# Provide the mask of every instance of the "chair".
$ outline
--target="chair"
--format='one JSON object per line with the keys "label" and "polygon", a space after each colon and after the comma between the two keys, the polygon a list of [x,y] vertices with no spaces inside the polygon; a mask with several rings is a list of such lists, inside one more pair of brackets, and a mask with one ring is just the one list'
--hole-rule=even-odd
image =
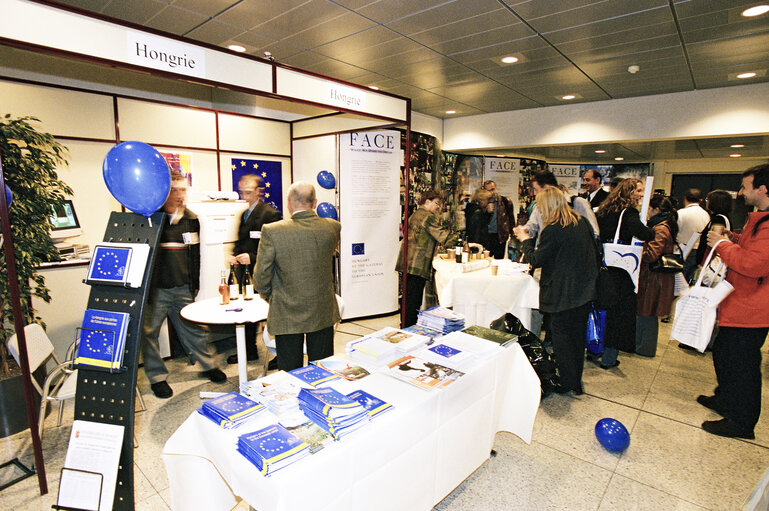
{"label": "chair", "polygon": [[[265,324],[262,334],[263,341],[267,350],[269,355],[276,356],[276,343],[275,339],[268,331]],[[335,294],[339,310],[340,317],[342,316],[344,309],[344,302],[340,295],[336,295]],[[268,361],[265,361],[264,369],[266,373]],[[303,349],[305,356],[306,354],[306,343]],[[336,331],[337,323],[334,326],[334,331]],[[268,359],[271,357],[266,357]]]}
{"label": "chair", "polygon": [[[72,343],[69,347],[63,363],[54,352],[54,347],[44,330],[39,324],[33,323],[24,327],[27,347],[30,371],[33,373],[51,358],[56,362],[56,366],[47,372],[42,388],[33,377],[32,384],[41,396],[41,403],[38,424],[39,436],[42,437],[47,406],[49,402],[59,402],[57,428],[61,425],[64,401],[75,397],[77,377],[77,369],[72,369],[72,362],[74,355],[76,343]],[[19,365],[20,361],[17,337],[15,333],[7,342],[8,349]],[[137,393],[142,411],[146,409],[143,400],[137,389]]]}

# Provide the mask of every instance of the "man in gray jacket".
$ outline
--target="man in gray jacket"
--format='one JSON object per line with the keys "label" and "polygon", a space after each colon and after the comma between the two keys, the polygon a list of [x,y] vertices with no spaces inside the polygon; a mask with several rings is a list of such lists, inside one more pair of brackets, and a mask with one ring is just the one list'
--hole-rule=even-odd
{"label": "man in gray jacket", "polygon": [[333,258],[339,246],[341,225],[338,221],[327,218],[321,218],[314,212],[317,202],[313,184],[298,181],[289,187],[287,207],[291,218],[264,225],[255,270],[255,286],[260,295],[270,304],[267,321],[267,329],[276,339],[278,368],[287,371],[303,366],[303,349],[305,337],[307,341],[306,350],[310,361],[324,358],[333,355],[333,326],[340,318],[334,290],[333,273]]}

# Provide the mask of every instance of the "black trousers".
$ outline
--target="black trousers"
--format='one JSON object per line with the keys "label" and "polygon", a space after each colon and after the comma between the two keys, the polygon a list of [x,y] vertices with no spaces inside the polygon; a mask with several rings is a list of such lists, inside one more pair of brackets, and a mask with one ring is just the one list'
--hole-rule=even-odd
{"label": "black trousers", "polygon": [[583,392],[582,381],[582,376],[584,364],[584,357],[586,328],[590,304],[588,303],[578,307],[558,312],[549,313],[549,325],[553,347],[553,355],[559,370],[561,385],[564,390],[572,390],[580,393]]}
{"label": "black trousers", "polygon": [[422,305],[424,288],[427,281],[426,279],[409,273],[407,273],[405,296],[405,312],[404,314],[406,327],[411,326],[416,324],[418,317],[418,311]]}
{"label": "black trousers", "polygon": [[730,420],[742,429],[752,431],[760,416],[762,380],[761,369],[761,348],[766,338],[769,328],[742,328],[721,326],[714,342],[713,351],[713,361],[718,385],[715,391],[716,402],[724,417]]}
{"label": "black trousers", "polygon": [[334,332],[333,326],[325,328],[314,332],[305,333],[276,335],[276,346],[278,369],[285,371],[289,371],[303,366],[303,351],[306,335],[306,348],[308,361],[312,361],[322,359],[334,355],[334,348],[333,344]]}

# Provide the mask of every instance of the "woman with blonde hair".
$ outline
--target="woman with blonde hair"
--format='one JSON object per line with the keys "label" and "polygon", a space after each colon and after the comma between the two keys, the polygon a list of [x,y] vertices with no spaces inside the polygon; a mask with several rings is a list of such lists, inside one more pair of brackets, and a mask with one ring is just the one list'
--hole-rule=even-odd
{"label": "woman with blonde hair", "polygon": [[[608,286],[612,291],[612,297],[600,296],[599,301],[607,311],[604,335],[604,351],[599,360],[598,356],[588,355],[588,360],[599,363],[601,368],[608,369],[619,366],[618,356],[619,350],[634,353],[636,342],[636,323],[637,297],[634,284],[630,275],[624,269],[609,267],[607,271],[607,279],[612,283]],[[654,239],[654,231],[641,222],[638,206],[644,194],[644,188],[641,180],[633,178],[622,179],[596,211],[600,239],[604,243],[613,242],[618,224],[622,216],[619,238],[619,242],[630,245],[634,237],[642,241],[650,241]]]}
{"label": "woman with blonde hair", "polygon": [[590,304],[596,297],[596,281],[598,274],[598,256],[591,226],[587,220],[575,212],[568,204],[566,197],[558,188],[547,185],[536,195],[537,207],[541,213],[543,226],[536,249],[535,242],[524,229],[515,234],[523,244],[524,259],[534,267],[542,267],[540,283],[540,311],[550,315],[550,328],[553,345],[553,354],[559,369],[561,384],[560,394],[572,391],[576,394],[583,394],[582,379],[586,326]]}

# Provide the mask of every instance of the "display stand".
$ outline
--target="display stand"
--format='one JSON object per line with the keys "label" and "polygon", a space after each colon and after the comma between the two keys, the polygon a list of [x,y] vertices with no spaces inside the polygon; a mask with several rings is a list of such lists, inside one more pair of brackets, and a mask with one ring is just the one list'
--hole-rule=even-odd
{"label": "display stand", "polygon": [[125,345],[123,364],[125,370],[111,371],[84,365],[79,366],[75,400],[74,419],[125,426],[113,510],[131,510],[135,509],[134,500],[133,451],[135,395],[140,337],[145,305],[149,294],[149,285],[165,214],[156,212],[149,220],[137,214],[112,212],[102,241],[124,243],[146,243],[150,247],[141,287],[135,288],[92,282],[87,308],[129,313],[130,317]]}

